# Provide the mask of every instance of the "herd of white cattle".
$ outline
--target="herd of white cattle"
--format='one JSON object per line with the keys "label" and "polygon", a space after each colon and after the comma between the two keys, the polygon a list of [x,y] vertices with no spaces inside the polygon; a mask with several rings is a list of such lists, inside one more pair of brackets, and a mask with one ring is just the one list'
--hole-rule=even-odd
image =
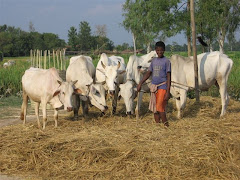
{"label": "herd of white cattle", "polygon": [[[27,103],[29,98],[36,103],[35,108],[35,115],[36,113],[39,128],[40,128],[39,113],[39,105],[41,102],[43,114],[43,130],[45,127],[47,116],[46,107],[47,103],[51,104],[54,110],[55,127],[57,127],[58,113],[59,108],[69,111],[74,111],[74,119],[78,117],[80,103],[82,103],[83,113],[85,117],[88,113],[88,105],[91,104],[100,110],[104,114],[108,109],[106,101],[107,93],[112,99],[112,114],[115,114],[117,107],[117,102],[120,96],[122,97],[126,107],[126,114],[130,115],[134,113],[138,119],[139,115],[143,93],[149,92],[149,87],[151,83],[151,79],[147,80],[138,94],[136,91],[136,85],[138,84],[150,65],[152,59],[158,56],[154,50],[149,53],[142,56],[131,55],[126,66],[123,58],[119,56],[112,56],[108,57],[104,52],[101,56],[96,67],[93,65],[92,58],[88,56],[75,56],[70,59],[70,63],[66,71],[66,83],[61,79],[56,69],[52,68],[47,70],[36,68],[31,68],[26,71],[22,78],[23,100],[21,114],[21,118],[24,124],[26,123]],[[215,84],[219,89],[222,105],[221,116],[225,115],[227,105],[229,100],[229,96],[227,92],[227,80],[233,64],[233,61],[223,54],[216,51],[209,53],[203,53],[197,56],[198,64],[199,90],[206,90]],[[171,94],[176,100],[176,107],[178,112],[177,117],[181,118],[183,110],[186,104],[187,92],[190,88],[195,86],[194,79],[194,68],[193,57],[183,57],[178,55],[174,55],[170,57],[171,65]],[[137,96],[137,104],[134,112],[134,100]]]}

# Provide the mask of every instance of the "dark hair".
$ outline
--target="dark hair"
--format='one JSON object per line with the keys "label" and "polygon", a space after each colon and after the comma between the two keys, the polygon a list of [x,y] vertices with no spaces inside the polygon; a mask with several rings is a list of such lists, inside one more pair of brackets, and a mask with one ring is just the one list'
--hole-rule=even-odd
{"label": "dark hair", "polygon": [[157,41],[159,42],[156,42],[155,46],[155,50],[157,47],[162,47],[165,51],[165,43],[161,41]]}

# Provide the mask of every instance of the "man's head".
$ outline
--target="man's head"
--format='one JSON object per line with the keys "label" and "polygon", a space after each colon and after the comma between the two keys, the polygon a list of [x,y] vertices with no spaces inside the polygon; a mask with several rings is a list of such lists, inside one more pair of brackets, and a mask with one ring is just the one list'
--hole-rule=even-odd
{"label": "man's head", "polygon": [[155,46],[155,50],[159,58],[163,57],[164,55],[165,50],[165,46],[164,42],[160,41],[157,41],[159,42],[156,42]]}

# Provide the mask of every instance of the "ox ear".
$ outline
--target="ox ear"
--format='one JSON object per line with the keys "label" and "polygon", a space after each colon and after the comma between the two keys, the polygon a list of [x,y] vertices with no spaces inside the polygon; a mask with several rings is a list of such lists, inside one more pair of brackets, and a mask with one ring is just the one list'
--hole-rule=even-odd
{"label": "ox ear", "polygon": [[62,82],[63,81],[58,80],[57,81],[61,86]]}
{"label": "ox ear", "polygon": [[119,69],[121,65],[119,61],[118,62],[117,69]]}
{"label": "ox ear", "polygon": [[58,90],[54,92],[53,97],[54,97],[60,93],[60,90]]}
{"label": "ox ear", "polygon": [[77,94],[82,94],[82,91],[81,90],[77,88],[78,89],[74,89],[74,93]]}
{"label": "ox ear", "polygon": [[101,60],[101,64],[104,69],[106,68],[106,67]]}

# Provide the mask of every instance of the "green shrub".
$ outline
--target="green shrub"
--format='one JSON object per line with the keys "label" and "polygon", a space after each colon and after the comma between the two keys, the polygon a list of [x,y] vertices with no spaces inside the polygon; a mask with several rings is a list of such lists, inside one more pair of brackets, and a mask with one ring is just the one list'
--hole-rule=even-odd
{"label": "green shrub", "polygon": [[3,53],[4,52],[0,51],[0,61],[3,61]]}

